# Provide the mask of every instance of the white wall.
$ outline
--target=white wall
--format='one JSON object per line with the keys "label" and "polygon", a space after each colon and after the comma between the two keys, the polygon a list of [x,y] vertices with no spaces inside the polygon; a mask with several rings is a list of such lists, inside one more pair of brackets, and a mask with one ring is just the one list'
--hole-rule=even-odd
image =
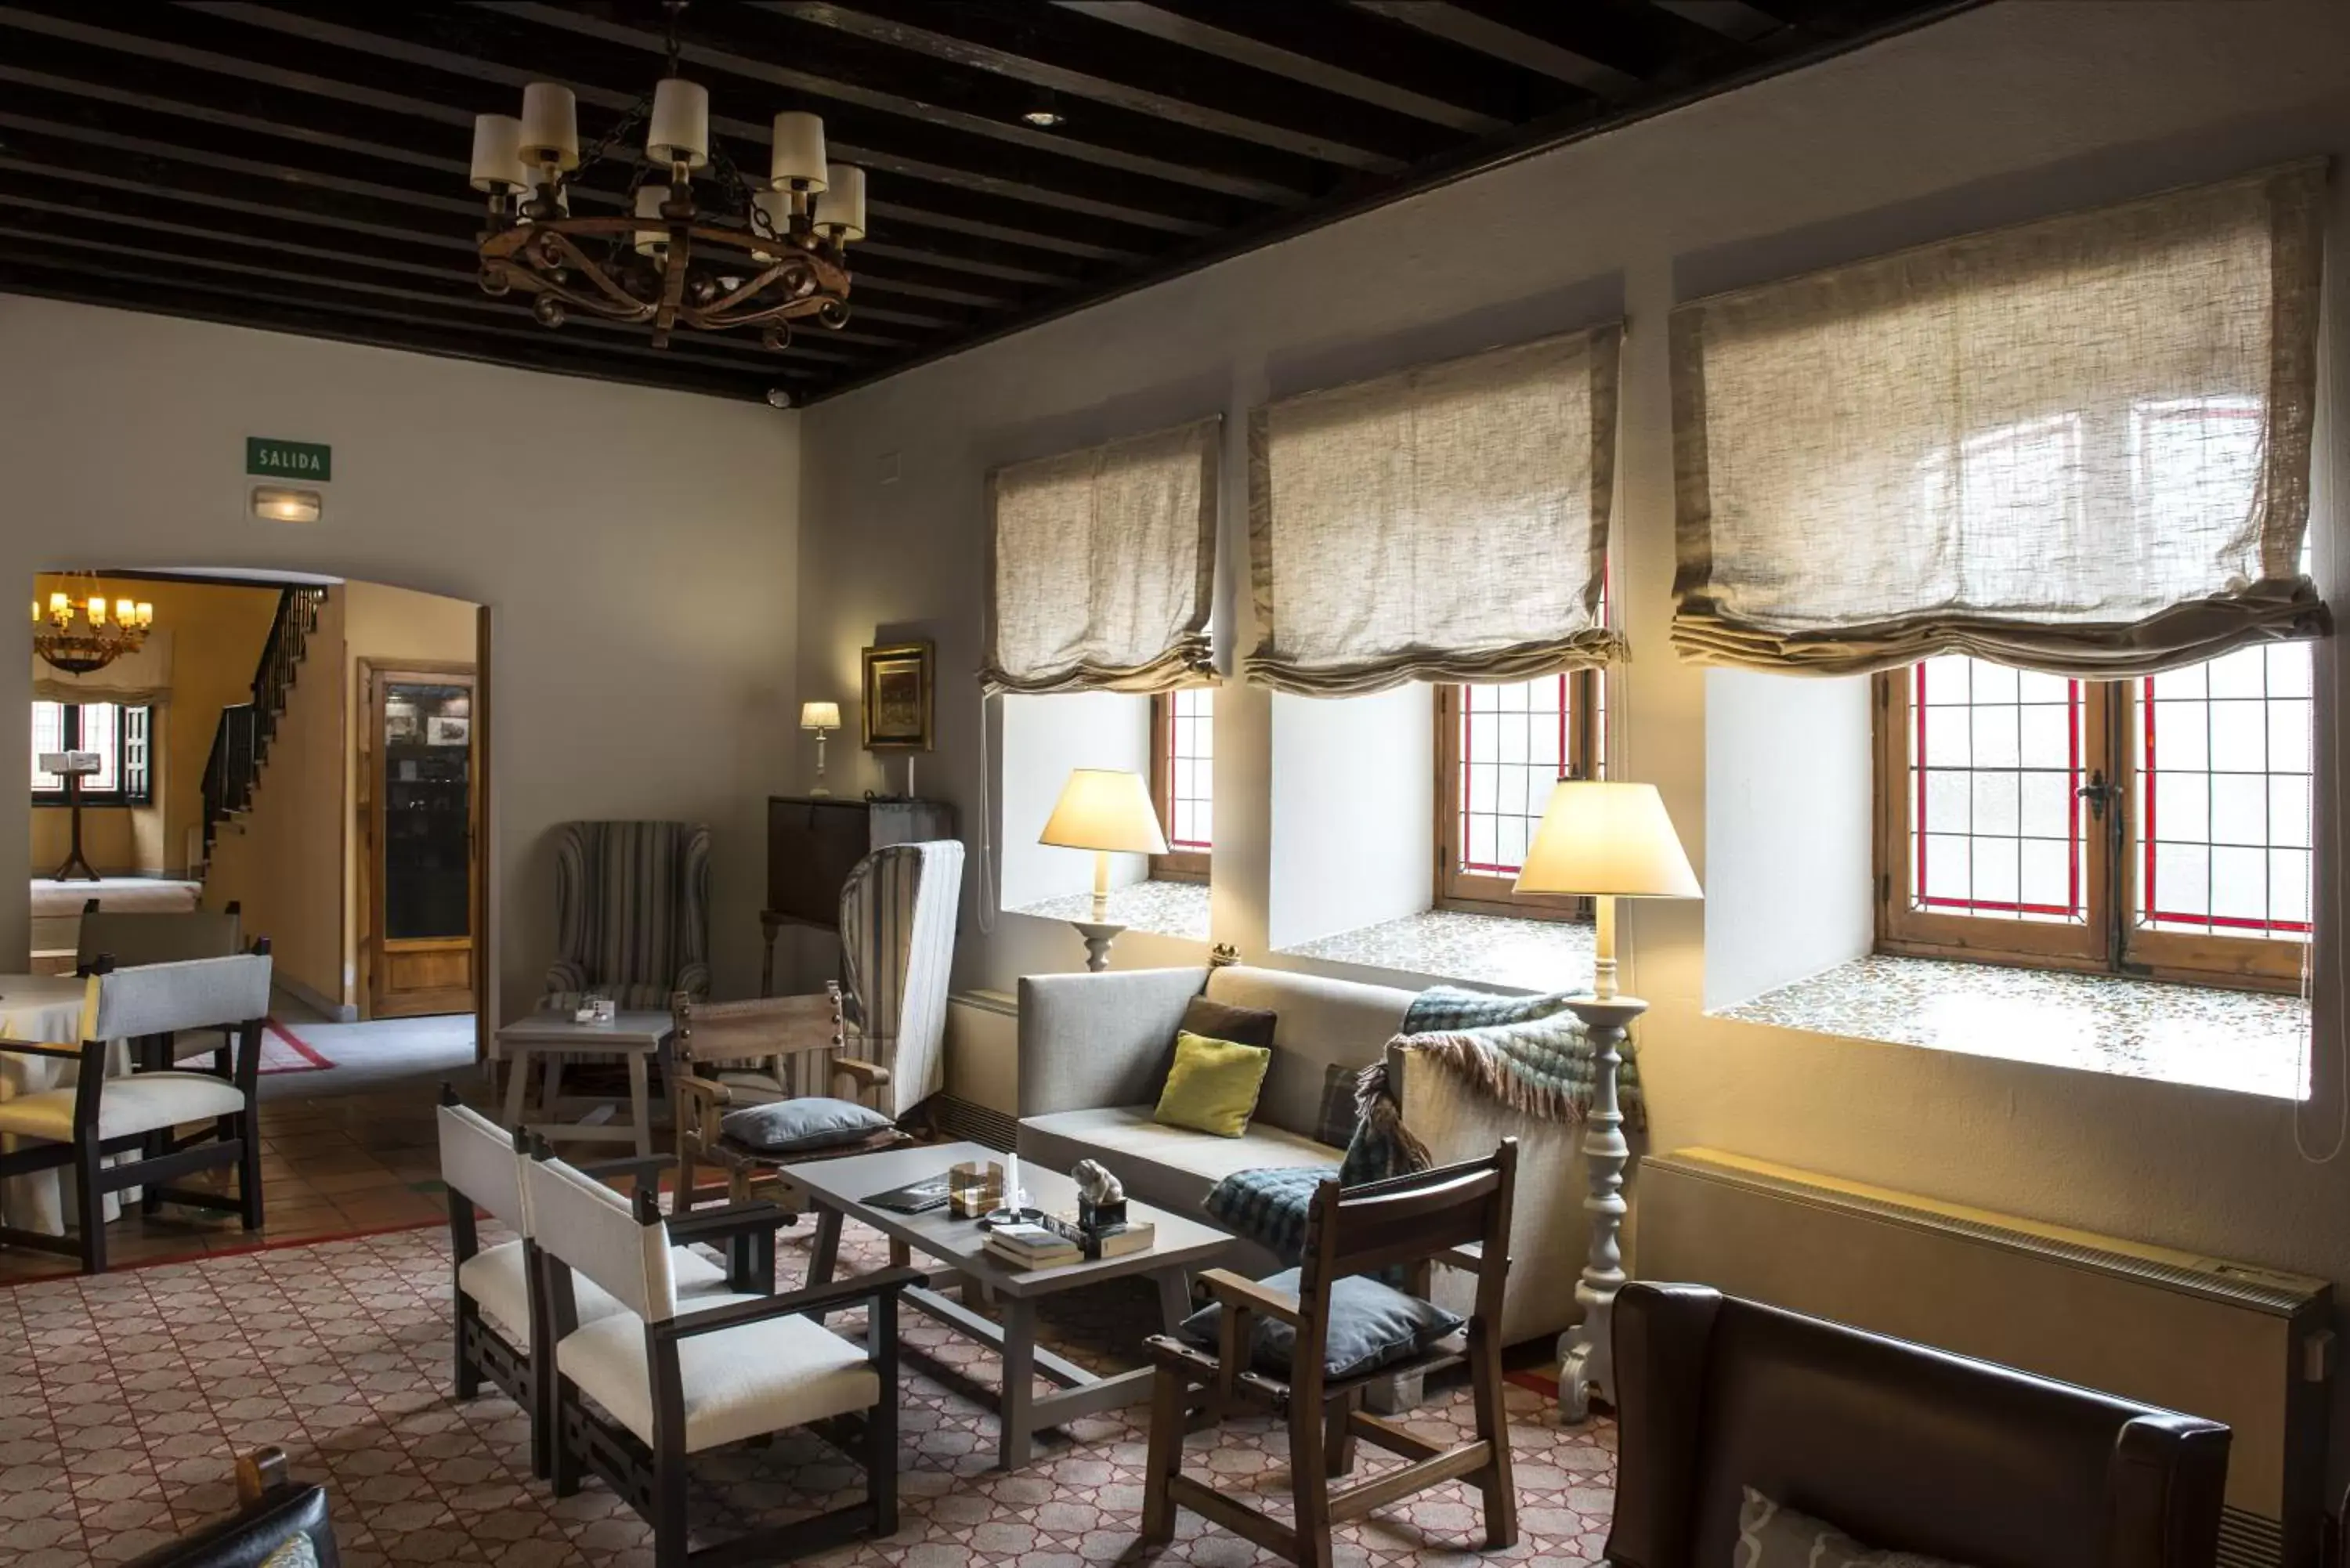
{"label": "white wall", "polygon": [[[2073,209],[2313,152],[2350,153],[2350,6],[2314,0],[2199,0],[2176,4],[1997,4],[1817,67],[1544,155],[1083,313],[809,410],[801,619],[805,666],[839,667],[883,620],[931,626],[943,652],[940,753],[927,776],[970,815],[979,802],[977,663],[985,467],[1225,409],[1227,538],[1243,499],[1239,416],[1267,396],[1627,313],[1616,582],[1634,658],[1613,690],[1622,774],[1659,784],[1701,873],[1709,863],[1708,681],[1669,647],[1673,522],[1666,317],[1676,300],[1989,224]],[[1738,1024],[1704,1016],[1706,910],[1646,901],[1625,912],[1632,987],[1651,1000],[1643,1055],[1656,1147],[1709,1143],[1896,1188],[2324,1275],[2350,1289],[2350,1159],[2314,1166],[2294,1151],[2291,1106],[2271,1100]],[[1218,703],[1214,934],[1264,960],[1271,856],[1270,703],[1246,692]],[[1075,968],[1078,955],[1066,932],[1007,916],[989,936],[966,924],[960,982],[1008,989],[1023,971]],[[2334,1133],[2340,988],[2331,951],[2320,959],[2321,1100],[2306,1118],[2321,1152]],[[2350,369],[2350,311],[2333,310],[2324,351],[2332,379]],[[2330,282],[2342,300],[2350,236],[2337,214]],[[1121,966],[1197,945],[1119,943]],[[903,482],[876,485],[875,459],[902,453]],[[2336,1472],[2350,1471],[2350,1422],[2337,1421]],[[2341,462],[2350,422],[2334,421],[2325,461]],[[1237,646],[1254,641],[1238,605]]]}
{"label": "white wall", "polygon": [[[1149,775],[1151,738],[1150,701],[1147,696],[1118,693],[1071,693],[1050,695],[1006,695],[1002,701],[1002,750],[996,770],[1003,795],[997,816],[1003,824],[1001,909],[1014,909],[1093,888],[1094,856],[1087,851],[1042,846],[1036,842],[1073,768],[1111,769]],[[1121,887],[1148,879],[1149,859],[1141,855],[1112,856],[1111,886]]]}
{"label": "white wall", "polygon": [[1271,867],[1266,931],[1268,943],[1281,949],[1424,910],[1430,906],[1433,878],[1434,758],[1433,688],[1417,682],[1382,693],[1345,700],[1318,700],[1275,692],[1271,700]]}
{"label": "white wall", "polygon": [[1706,671],[1706,875],[1704,1005],[1728,1007],[1869,951],[1874,939],[1870,682],[1866,678],[1810,679],[1725,669]]}
{"label": "white wall", "polygon": [[[764,890],[764,795],[785,779],[795,690],[796,416],[754,405],[27,298],[0,297],[0,579],[26,582],[42,566],[294,568],[450,595],[491,606],[494,630],[492,859],[499,873],[502,1006],[509,1016],[536,999],[553,941],[551,826],[578,817],[671,817],[707,821],[715,830],[713,944],[722,990],[746,995],[756,982],[757,912]],[[335,476],[318,524],[261,524],[247,516],[243,462],[248,434],[332,443]],[[0,792],[1,880],[23,876],[26,804],[22,792]],[[26,950],[26,906],[0,898],[0,954]],[[0,740],[0,768],[24,768],[26,735],[18,727]],[[22,665],[15,665],[0,707],[30,700]]]}

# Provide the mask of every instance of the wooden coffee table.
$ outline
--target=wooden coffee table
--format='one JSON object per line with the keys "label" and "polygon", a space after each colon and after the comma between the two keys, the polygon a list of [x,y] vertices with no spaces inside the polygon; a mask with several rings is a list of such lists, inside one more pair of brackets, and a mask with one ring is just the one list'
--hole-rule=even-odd
{"label": "wooden coffee table", "polygon": [[[1002,1325],[931,1287],[912,1287],[902,1295],[906,1304],[1000,1354],[1003,1363],[1001,1464],[1014,1469],[1029,1460],[1034,1434],[1079,1417],[1124,1407],[1148,1398],[1152,1373],[1147,1367],[1101,1377],[1035,1344],[1035,1302],[1045,1296],[1132,1275],[1149,1275],[1157,1285],[1163,1327],[1171,1332],[1191,1311],[1190,1277],[1193,1269],[1215,1266],[1235,1245],[1234,1238],[1200,1220],[1129,1200],[1129,1217],[1156,1226],[1155,1247],[1118,1258],[1021,1272],[984,1250],[985,1232],[975,1220],[952,1219],[946,1208],[910,1216],[874,1207],[864,1199],[938,1175],[964,1161],[1003,1160],[1003,1153],[972,1143],[920,1146],[786,1167],[785,1178],[806,1193],[818,1217],[808,1283],[827,1283],[835,1272],[843,1216],[853,1218],[891,1238],[893,1254],[919,1253],[948,1266],[931,1282],[933,1287],[959,1276],[967,1296],[972,1282],[992,1291],[1002,1303]],[[1023,1162],[1022,1178],[1032,1206],[1053,1211],[1074,1210],[1077,1193],[1069,1177]],[[1040,1397],[1033,1386],[1037,1374],[1059,1386]]]}
{"label": "wooden coffee table", "polygon": [[[498,1029],[495,1039],[508,1073],[504,1124],[558,1140],[620,1141],[632,1144],[637,1156],[652,1154],[649,1089],[650,1066],[663,1060],[675,1023],[667,1011],[621,1011],[611,1024],[580,1023],[564,1013],[535,1013]],[[627,1126],[562,1119],[567,1100],[562,1092],[562,1058],[599,1055],[621,1056],[628,1074],[629,1120]],[[524,1123],[529,1062],[533,1055],[546,1055],[540,1122]],[[608,1105],[609,1100],[591,1099],[591,1105]]]}

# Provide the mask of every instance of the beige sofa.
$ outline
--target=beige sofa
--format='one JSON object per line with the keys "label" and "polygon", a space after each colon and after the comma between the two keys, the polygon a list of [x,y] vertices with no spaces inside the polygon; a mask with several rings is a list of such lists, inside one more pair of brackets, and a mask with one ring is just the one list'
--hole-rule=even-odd
{"label": "beige sofa", "polygon": [[[1055,974],[1023,978],[1019,990],[1019,1154],[1060,1172],[1088,1158],[1117,1173],[1132,1196],[1163,1208],[1194,1213],[1219,1179],[1243,1168],[1337,1165],[1344,1151],[1314,1140],[1328,1064],[1359,1068],[1387,1054],[1407,1126],[1441,1161],[1489,1153],[1504,1136],[1520,1138],[1520,1163],[1503,1334],[1508,1344],[1559,1333],[1578,1316],[1572,1290],[1588,1240],[1580,1201],[1585,1179],[1575,1128],[1528,1117],[1465,1090],[1458,1078],[1413,1052],[1392,1044],[1414,993],[1406,991],[1246,966]],[[1187,1003],[1203,992],[1211,1001],[1277,1012],[1274,1052],[1257,1112],[1243,1137],[1232,1140],[1157,1124],[1151,1115],[1171,1056],[1171,1043]],[[1468,1277],[1439,1270],[1436,1299],[1465,1311]],[[1280,1265],[1253,1246],[1233,1266],[1260,1275]]]}

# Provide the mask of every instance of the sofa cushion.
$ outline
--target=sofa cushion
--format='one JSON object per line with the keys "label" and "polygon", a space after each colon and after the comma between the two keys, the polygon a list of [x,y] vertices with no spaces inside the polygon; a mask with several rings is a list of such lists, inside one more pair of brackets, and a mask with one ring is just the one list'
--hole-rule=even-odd
{"label": "sofa cushion", "polygon": [[[1464,1318],[1379,1282],[1360,1276],[1340,1277],[1331,1284],[1324,1363],[1326,1376],[1334,1380],[1360,1376],[1416,1355],[1462,1326]],[[1261,1314],[1251,1318],[1252,1359],[1257,1370],[1287,1379],[1295,1355],[1296,1330]],[[1177,1331],[1184,1339],[1212,1350],[1220,1345],[1222,1306],[1215,1303],[1187,1317]],[[1295,1301],[1300,1286],[1301,1270],[1293,1268],[1257,1282],[1272,1293]]]}
{"label": "sofa cushion", "polygon": [[1378,1060],[1386,1044],[1399,1031],[1414,992],[1305,974],[1233,965],[1213,970],[1203,992],[1207,999],[1229,1005],[1274,1011],[1278,1015],[1274,1051],[1255,1116],[1255,1125],[1269,1124],[1310,1137],[1320,1119],[1327,1065],[1334,1064],[1358,1070]]}
{"label": "sofa cushion", "polygon": [[1218,1181],[1238,1170],[1269,1167],[1336,1167],[1344,1152],[1263,1122],[1253,1122],[1239,1138],[1226,1138],[1155,1123],[1151,1106],[1061,1112],[1025,1119],[1019,1126],[1018,1143],[1021,1158],[1066,1173],[1080,1159],[1095,1158],[1113,1172],[1133,1198],[1181,1214],[1199,1214],[1206,1196]]}
{"label": "sofa cushion", "polygon": [[1274,1044],[1278,1015],[1273,1010],[1226,1004],[1202,995],[1192,998],[1186,1007],[1179,1030],[1209,1038],[1270,1049]]}
{"label": "sofa cushion", "polygon": [[1205,1037],[1187,1031],[1179,1032],[1175,1058],[1157,1104],[1155,1120],[1230,1139],[1243,1135],[1255,1109],[1271,1054],[1270,1049]]}
{"label": "sofa cushion", "polygon": [[[459,1265],[456,1274],[457,1288],[476,1303],[518,1351],[530,1350],[530,1312],[524,1243],[516,1239],[484,1248]],[[672,1271],[681,1302],[725,1293],[729,1287],[726,1270],[693,1248],[680,1246],[671,1248]],[[573,1275],[577,1322],[584,1324],[626,1310],[622,1304],[581,1272]]]}

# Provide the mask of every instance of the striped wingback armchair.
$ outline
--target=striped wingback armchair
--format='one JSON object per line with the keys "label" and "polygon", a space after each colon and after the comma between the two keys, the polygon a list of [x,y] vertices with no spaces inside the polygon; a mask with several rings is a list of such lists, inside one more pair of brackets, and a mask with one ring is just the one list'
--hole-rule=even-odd
{"label": "striped wingback armchair", "polygon": [[679,992],[699,999],[708,994],[710,829],[704,825],[657,821],[587,821],[564,824],[556,834],[557,955],[547,974],[540,1009],[568,1012],[588,993],[609,995],[622,1010],[668,1011]]}

